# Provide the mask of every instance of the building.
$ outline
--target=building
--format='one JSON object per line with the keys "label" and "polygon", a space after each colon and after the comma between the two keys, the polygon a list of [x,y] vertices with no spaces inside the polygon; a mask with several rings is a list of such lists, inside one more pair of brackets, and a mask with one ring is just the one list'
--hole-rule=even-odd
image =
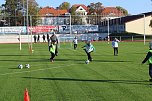
{"label": "building", "polygon": [[152,18],[152,12],[146,12],[148,13],[143,13],[136,15],[131,15],[123,17],[116,18],[112,19],[110,19],[110,17],[107,19],[106,19],[100,23],[99,27],[99,31],[102,32],[108,32],[108,25],[109,27],[109,32],[112,33],[120,33],[127,32],[132,33],[143,34],[150,35],[152,33],[151,30],[150,25],[149,27],[150,21]]}
{"label": "building", "polygon": [[74,5],[70,8],[75,7],[76,8],[75,13],[75,15],[87,15],[88,11],[88,9],[85,5],[81,4],[76,4]]}
{"label": "building", "polygon": [[81,4],[75,4],[74,6],[73,4],[71,8],[76,8],[74,12],[75,12],[75,16],[80,17],[78,18],[82,20],[77,20],[78,24],[87,24],[87,17],[88,9],[85,5]]}
{"label": "building", "polygon": [[[89,23],[90,24],[94,24],[98,25],[102,22],[105,21],[110,18],[111,19],[119,18],[120,17],[125,16],[122,10],[117,9],[119,8],[113,7],[105,7],[102,9],[101,10],[100,14],[95,14],[91,16],[92,15],[88,15]],[[90,14],[89,12],[88,14]]]}
{"label": "building", "polygon": [[106,7],[102,10],[101,15],[106,16],[111,16],[116,17],[125,16],[122,10],[119,10],[115,7]]}
{"label": "building", "polygon": [[66,24],[66,23],[69,18],[70,17],[66,18],[68,17],[62,17],[63,15],[67,15],[68,13],[68,11],[67,10],[63,10],[55,9],[52,7],[43,7],[45,8],[41,8],[39,12],[40,17],[39,21],[39,25],[62,25]]}

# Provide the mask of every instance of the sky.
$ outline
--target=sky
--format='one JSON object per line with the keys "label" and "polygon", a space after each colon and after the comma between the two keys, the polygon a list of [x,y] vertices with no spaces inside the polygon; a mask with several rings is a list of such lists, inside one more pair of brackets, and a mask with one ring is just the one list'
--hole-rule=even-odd
{"label": "sky", "polygon": [[[133,14],[131,15],[143,13],[147,12],[152,11],[152,0],[36,0],[36,1],[40,7],[44,7],[48,6],[56,8],[57,7],[64,2],[69,2],[71,5],[76,4],[83,4],[87,6],[91,3],[95,3],[100,2],[102,3],[104,7],[113,7],[120,6],[127,10],[129,14]],[[6,2],[5,1],[5,0],[0,0],[0,5]]]}

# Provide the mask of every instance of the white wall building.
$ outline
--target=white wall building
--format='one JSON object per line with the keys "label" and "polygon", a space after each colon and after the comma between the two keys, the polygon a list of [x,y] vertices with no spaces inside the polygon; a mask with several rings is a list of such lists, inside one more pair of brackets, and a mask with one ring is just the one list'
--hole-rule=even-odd
{"label": "white wall building", "polygon": [[118,18],[113,19],[109,19],[109,22],[108,19],[104,21],[103,20],[99,26],[99,31],[103,32],[107,32],[108,30],[108,24],[109,26],[109,32],[112,33],[119,33],[126,32],[133,33],[142,34],[151,35],[152,33],[152,28],[148,25],[150,24],[150,20],[152,20],[152,12],[146,12],[148,13],[144,13],[136,15],[132,15]]}

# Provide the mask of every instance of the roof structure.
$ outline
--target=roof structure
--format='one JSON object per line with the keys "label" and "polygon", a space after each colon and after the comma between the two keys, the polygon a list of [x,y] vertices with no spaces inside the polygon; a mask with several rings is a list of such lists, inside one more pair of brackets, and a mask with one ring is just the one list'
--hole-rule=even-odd
{"label": "roof structure", "polygon": [[75,4],[71,6],[74,7],[79,8],[80,6],[83,7],[87,12],[88,10],[88,8],[83,4]]}
{"label": "roof structure", "polygon": [[39,15],[51,15],[55,16],[64,15],[65,13],[69,13],[68,12],[67,10],[61,10],[55,9],[52,7],[45,7],[41,9],[40,8]]}
{"label": "roof structure", "polygon": [[124,16],[123,11],[121,10],[119,10],[115,7],[106,7],[102,10],[101,15],[108,16]]}

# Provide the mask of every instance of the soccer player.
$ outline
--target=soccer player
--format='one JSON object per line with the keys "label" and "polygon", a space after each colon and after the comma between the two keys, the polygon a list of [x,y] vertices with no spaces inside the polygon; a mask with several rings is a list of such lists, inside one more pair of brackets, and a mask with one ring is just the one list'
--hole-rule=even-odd
{"label": "soccer player", "polygon": [[57,57],[58,53],[58,39],[54,31],[53,34],[50,38],[51,42],[52,43],[50,44],[55,43],[56,48],[55,49],[55,54]]}
{"label": "soccer player", "polygon": [[118,42],[121,42],[116,38],[112,41],[112,45],[114,52],[114,56],[118,56]]}
{"label": "soccer player", "polygon": [[146,56],[144,60],[142,62],[143,65],[146,61],[148,61],[149,67],[149,73],[150,79],[148,80],[152,82],[152,42],[150,42],[149,45],[149,51]]}
{"label": "soccer player", "polygon": [[55,42],[52,42],[50,46],[49,47],[49,52],[51,53],[50,62],[53,62],[55,57],[55,53],[56,47]]}
{"label": "soccer player", "polygon": [[86,41],[86,45],[85,45],[81,48],[84,48],[84,50],[86,53],[89,61],[92,61],[93,60],[91,54],[91,52],[95,51],[95,47],[92,45],[90,41]]}
{"label": "soccer player", "polygon": [[74,45],[74,50],[78,49],[77,48],[78,40],[77,42],[77,37],[75,37],[73,41]]}

